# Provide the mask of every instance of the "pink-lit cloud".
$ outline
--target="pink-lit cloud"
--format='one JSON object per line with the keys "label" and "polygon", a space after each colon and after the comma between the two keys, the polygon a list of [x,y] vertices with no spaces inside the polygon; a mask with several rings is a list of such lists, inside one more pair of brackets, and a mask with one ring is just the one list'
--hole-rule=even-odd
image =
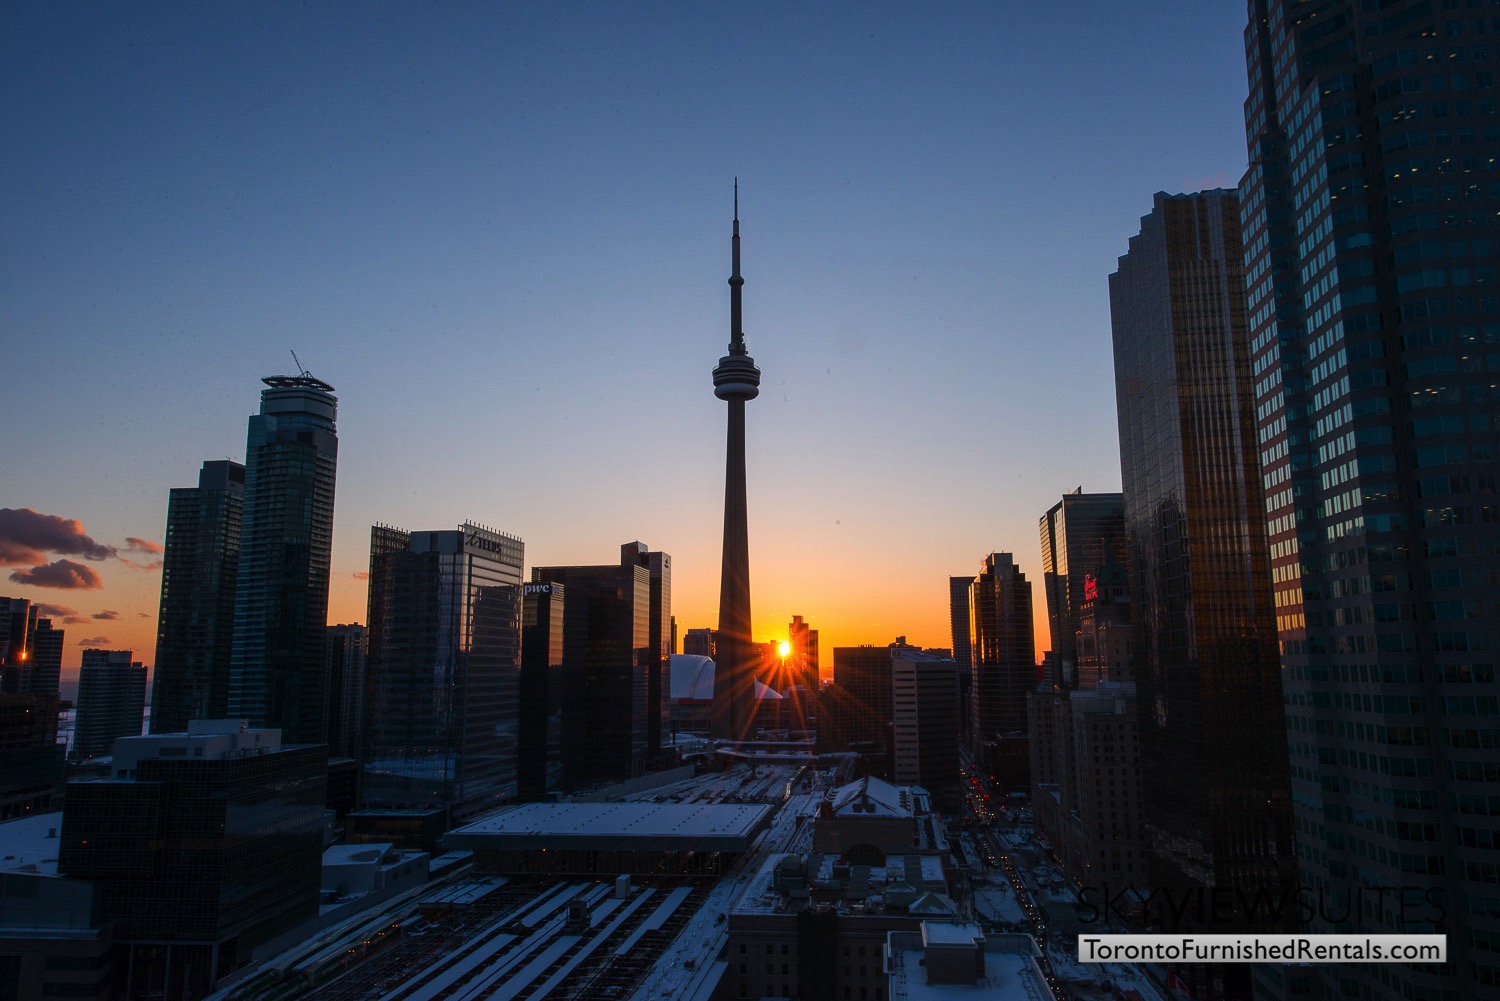
{"label": "pink-lit cloud", "polygon": [[88,621],[83,615],[76,610],[68,607],[49,603],[34,603],[40,616],[56,619],[65,624],[76,624]]}
{"label": "pink-lit cloud", "polygon": [[164,549],[162,544],[134,537],[126,537],[126,551],[145,553],[153,555],[161,555]]}
{"label": "pink-lit cloud", "polygon": [[368,580],[370,576],[369,571],[355,571],[350,575],[357,580]]}
{"label": "pink-lit cloud", "polygon": [[63,589],[95,590],[103,587],[102,578],[92,568],[64,559],[52,563],[15,571],[8,578],[18,583],[39,587]]}
{"label": "pink-lit cloud", "polygon": [[117,554],[115,549],[97,542],[87,535],[80,521],[41,513],[29,508],[16,509],[0,508],[0,565],[43,564],[48,553],[80,556],[89,560],[105,560]]}
{"label": "pink-lit cloud", "polygon": [[104,648],[108,646],[110,642],[109,636],[92,636],[80,639],[76,645],[82,647]]}
{"label": "pink-lit cloud", "polygon": [[124,556],[118,556],[119,562],[129,568],[142,571],[151,571],[159,569],[163,566],[163,561],[158,559],[143,563],[134,561]]}
{"label": "pink-lit cloud", "polygon": [[91,617],[95,620],[105,621],[118,620],[120,617],[119,613],[111,610],[103,610],[97,613],[94,613]]}

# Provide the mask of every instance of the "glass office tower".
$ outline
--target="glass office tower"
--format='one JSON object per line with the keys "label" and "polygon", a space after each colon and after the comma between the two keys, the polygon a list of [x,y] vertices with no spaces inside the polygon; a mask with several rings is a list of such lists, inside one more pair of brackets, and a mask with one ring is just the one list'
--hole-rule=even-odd
{"label": "glass office tower", "polygon": [[1066,688],[1079,688],[1077,638],[1087,577],[1096,572],[1107,560],[1124,561],[1123,496],[1119,493],[1083,494],[1081,488],[1065,496],[1041,518],[1039,524],[1042,556],[1043,586],[1047,603],[1055,676],[1044,679],[1053,685]]}
{"label": "glass office tower", "polygon": [[[1184,893],[1209,887],[1276,894],[1295,879],[1285,742],[1261,484],[1256,453],[1249,342],[1246,331],[1238,197],[1230,190],[1171,196],[1160,193],[1109,281],[1139,717],[1140,761],[1151,887]],[[1249,983],[1234,983],[1243,970],[1222,966],[1183,972],[1200,996],[1245,996]],[[1225,931],[1269,926],[1234,904],[1236,917]]]}
{"label": "glass office tower", "polygon": [[[1246,42],[1250,87],[1245,109],[1250,166],[1241,183],[1257,429],[1264,474],[1302,881],[1330,898],[1309,931],[1448,932],[1445,966],[1337,965],[1312,970],[1319,997],[1459,999],[1500,993],[1500,774],[1497,770],[1496,588],[1500,538],[1496,459],[1500,452],[1500,101],[1494,83],[1500,56],[1500,11],[1493,2],[1250,2]],[[1350,892],[1399,886],[1416,906],[1401,907],[1392,895],[1345,918]]]}
{"label": "glass office tower", "polygon": [[252,726],[280,728],[288,744],[321,743],[326,740],[326,624],[337,452],[336,417],[337,400],[330,385],[306,375],[265,377],[260,414],[250,417],[246,451],[245,482],[228,697],[229,716],[249,720]]}
{"label": "glass office tower", "polygon": [[361,799],[368,806],[408,808],[446,804],[458,820],[516,796],[523,546],[519,539],[468,523],[455,530],[408,533],[381,525],[372,528]]}
{"label": "glass office tower", "polygon": [[235,595],[239,558],[245,467],[230,460],[204,461],[196,488],[172,488],[169,496],[153,680],[151,728],[152,733],[184,732],[190,719],[224,718],[227,712]]}

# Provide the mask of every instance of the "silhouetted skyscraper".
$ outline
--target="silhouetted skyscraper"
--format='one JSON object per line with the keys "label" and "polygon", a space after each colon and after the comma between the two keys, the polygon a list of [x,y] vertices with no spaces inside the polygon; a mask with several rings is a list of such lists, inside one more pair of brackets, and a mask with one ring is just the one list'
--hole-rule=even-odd
{"label": "silhouetted skyscraper", "polygon": [[1051,684],[1069,688],[1078,687],[1076,639],[1081,607],[1085,599],[1086,578],[1111,557],[1118,561],[1124,558],[1123,496],[1119,493],[1083,494],[1081,489],[1066,495],[1040,519],[1043,583],[1048,612],[1055,677],[1045,678]]}
{"label": "silhouetted skyscraper", "polygon": [[565,786],[626,779],[648,769],[648,719],[660,715],[649,699],[649,669],[653,654],[649,630],[652,582],[648,568],[630,560],[614,566],[532,567],[530,583],[564,585],[562,745]]}
{"label": "silhouetted skyscraper", "polygon": [[64,630],[51,629],[50,620],[39,615],[39,608],[28,599],[0,597],[0,821],[51,809],[64,779],[64,746],[58,743],[58,688]]}
{"label": "silhouetted skyscraper", "polygon": [[722,357],[714,371],[715,396],[726,401],[728,413],[726,479],[719,624],[716,648],[715,692],[711,736],[722,739],[740,739],[753,732],[757,706],[754,685],[758,656],[751,634],[751,616],[746,495],[745,448],[745,404],[757,396],[761,374],[745,347],[742,323],[740,244],[736,188],[732,241],[731,308],[731,338],[726,355]]}
{"label": "silhouetted skyscraper", "polygon": [[891,770],[894,783],[905,785],[920,785],[930,792],[934,805],[945,812],[963,809],[959,759],[959,696],[956,664],[952,658],[897,644],[890,649],[893,736]]}
{"label": "silhouetted skyscraper", "polygon": [[565,692],[564,655],[564,629],[566,590],[562,583],[526,583],[524,587],[519,702],[518,795],[524,801],[543,801],[548,792],[562,787],[564,780],[562,744]]}
{"label": "silhouetted skyscraper", "polygon": [[1029,784],[1027,695],[1036,682],[1031,587],[1010,553],[989,553],[969,588],[972,647],[971,721],[970,728],[974,754],[978,764],[1004,786],[1025,790]]}
{"label": "silhouetted skyscraper", "polygon": [[147,673],[144,664],[132,660],[134,651],[87,649],[82,652],[73,744],[71,757],[76,760],[110,755],[116,738],[140,736],[143,726]]}
{"label": "silhouetted skyscraper", "polygon": [[[1246,330],[1238,199],[1233,191],[1217,190],[1177,196],[1155,195],[1155,206],[1109,280],[1139,715],[1143,802],[1153,886],[1185,891],[1214,886],[1278,892],[1295,878],[1287,764],[1261,487],[1254,438],[1250,345]],[[1229,981],[1242,972],[1216,967],[1198,973],[1226,978],[1225,985],[1198,984],[1199,992],[1241,991]]]}
{"label": "silhouetted skyscraper", "polygon": [[410,808],[445,803],[459,819],[516,796],[523,546],[520,540],[467,522],[457,529],[408,533],[381,525],[372,528],[361,796],[366,805]]}
{"label": "silhouetted skyscraper", "polygon": [[650,576],[650,601],[648,635],[649,653],[647,667],[647,753],[653,757],[661,754],[664,739],[670,735],[670,663],[672,636],[671,595],[671,559],[668,554],[651,551],[639,541],[621,545],[621,564],[635,563],[646,568]]}
{"label": "silhouetted skyscraper", "polygon": [[972,669],[972,627],[969,603],[969,590],[974,578],[970,576],[950,576],[949,581],[949,592],[951,643],[955,660],[961,671],[967,672]]}
{"label": "silhouetted skyscraper", "polygon": [[[1449,953],[1446,965],[1344,965],[1315,968],[1320,997],[1482,997],[1500,992],[1500,909],[1495,852],[1500,843],[1495,654],[1500,641],[1495,593],[1500,536],[1495,459],[1500,455],[1500,348],[1500,184],[1495,173],[1500,144],[1495,81],[1497,13],[1493,4],[1329,2],[1315,5],[1252,0],[1246,46],[1251,87],[1245,109],[1250,164],[1242,185],[1256,428],[1262,460],[1302,881],[1342,895],[1351,887],[1400,886],[1442,897]],[[1383,933],[1431,930],[1435,910],[1386,908],[1336,925],[1317,915],[1308,930]]]}
{"label": "silhouetted skyscraper", "polygon": [[818,692],[820,681],[818,630],[810,628],[801,615],[795,615],[788,627],[788,640],[790,652],[787,658],[787,667],[793,683],[806,687],[814,696]]}
{"label": "silhouetted skyscraper", "polygon": [[259,414],[249,419],[240,553],[228,699],[230,717],[248,719],[252,726],[280,728],[287,744],[318,743],[326,740],[326,624],[337,452],[334,388],[304,372],[300,375],[265,377]]}
{"label": "silhouetted skyscraper", "polygon": [[151,728],[153,733],[184,732],[189,719],[222,718],[227,714],[235,598],[239,559],[245,467],[228,459],[203,462],[197,488],[172,488],[169,496],[153,680]]}
{"label": "silhouetted skyscraper", "polygon": [[327,674],[329,689],[329,716],[327,740],[330,758],[358,758],[362,746],[368,649],[368,630],[363,624],[352,623],[327,626]]}

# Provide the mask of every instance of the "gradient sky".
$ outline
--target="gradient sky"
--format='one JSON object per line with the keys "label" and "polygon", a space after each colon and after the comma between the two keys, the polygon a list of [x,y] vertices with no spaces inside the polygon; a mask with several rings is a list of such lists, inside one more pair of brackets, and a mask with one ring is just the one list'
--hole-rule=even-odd
{"label": "gradient sky", "polygon": [[[338,391],[340,440],[330,621],[364,621],[369,528],[375,521],[421,531],[473,520],[522,537],[529,565],[615,562],[620,542],[639,539],[674,556],[673,609],[681,629],[716,624],[725,420],[709,375],[728,338],[730,181],[740,177],[747,344],[763,372],[762,395],[748,407],[750,545],[756,636],[779,639],[794,612],[820,628],[826,673],[833,645],[909,641],[948,646],[947,576],[975,572],[987,551],[1011,550],[1034,585],[1041,575],[1037,518],[1068,489],[1120,489],[1106,280],[1157,192],[1235,185],[1244,168],[1242,6],[1188,1],[929,4],[10,4],[0,16],[0,412],[7,442],[0,506],[70,519],[116,558],[45,553],[93,569],[101,587],[59,589],[15,582],[32,564],[5,566],[0,592],[72,609],[65,665],[76,666],[82,644],[132,649],[150,664],[160,581],[148,545],[161,542],[169,487],[194,485],[203,459],[243,458],[247,417],[258,409],[259,377],[292,370],[290,350]],[[1042,591],[1034,586],[1039,650],[1048,647]]]}

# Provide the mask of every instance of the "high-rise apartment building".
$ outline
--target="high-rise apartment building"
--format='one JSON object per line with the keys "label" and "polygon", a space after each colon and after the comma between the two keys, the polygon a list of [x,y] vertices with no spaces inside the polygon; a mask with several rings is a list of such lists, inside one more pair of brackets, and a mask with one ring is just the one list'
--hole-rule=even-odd
{"label": "high-rise apartment building", "polygon": [[116,738],[138,736],[142,733],[148,671],[143,664],[133,660],[133,650],[86,649],[82,651],[72,753],[71,757],[76,760],[110,755]]}
{"label": "high-rise apartment building", "polygon": [[949,576],[949,597],[951,640],[953,657],[961,670],[968,671],[972,669],[972,627],[969,602],[969,590],[974,578],[970,576]]}
{"label": "high-rise apartment building", "polygon": [[246,450],[244,492],[228,697],[229,716],[250,720],[251,726],[280,728],[288,744],[321,743],[327,738],[326,627],[337,452],[336,418],[337,400],[330,385],[306,374],[265,378],[260,413],[250,418]]}
{"label": "high-rise apartment building", "polygon": [[1120,493],[1083,494],[1081,487],[1065,496],[1040,519],[1043,585],[1046,598],[1053,656],[1053,676],[1043,679],[1053,685],[1065,688],[1078,687],[1076,638],[1088,575],[1094,573],[1109,558],[1124,560],[1124,534],[1123,497]]}
{"label": "high-rise apartment building", "polygon": [[[1250,346],[1246,330],[1238,198],[1233,191],[1217,190],[1174,196],[1160,194],[1109,282],[1140,729],[1140,759],[1152,886],[1187,892],[1215,886],[1243,889],[1242,899],[1290,886],[1295,878],[1284,728],[1251,381]],[[1232,969],[1198,967],[1198,993],[1239,995]]]}
{"label": "high-rise apartment building", "polygon": [[53,628],[51,619],[41,615],[39,606],[28,599],[0,597],[0,693],[25,694],[53,697],[58,696],[64,638],[64,630]]}
{"label": "high-rise apartment building", "polygon": [[358,758],[362,745],[368,649],[368,629],[360,623],[327,625],[327,667],[329,713],[327,740],[330,758]]}
{"label": "high-rise apartment building", "polygon": [[222,718],[227,714],[232,638],[246,467],[229,459],[203,462],[197,487],[173,488],[169,495],[153,678],[151,731],[155,733],[184,732],[190,719]]}
{"label": "high-rise apartment building", "polygon": [[562,747],[565,785],[572,786],[630,778],[646,771],[650,760],[648,745],[648,718],[660,716],[660,709],[650,703],[648,674],[654,651],[650,643],[651,576],[648,569],[632,559],[613,566],[532,567],[531,584],[562,584],[566,595],[563,616],[563,662]]}
{"label": "high-rise apartment building", "polygon": [[365,805],[406,808],[446,805],[454,818],[463,818],[516,796],[523,550],[521,540],[468,522],[455,530],[407,532],[384,526],[372,528],[361,796]]}
{"label": "high-rise apartment building", "polygon": [[1004,787],[1025,790],[1029,785],[1027,697],[1036,679],[1031,587],[1010,553],[996,552],[985,557],[979,575],[971,579],[969,597],[971,652],[970,732],[974,756],[978,765]]}
{"label": "high-rise apartment building", "polygon": [[1492,2],[1298,3],[1251,0],[1246,41],[1250,88],[1245,110],[1250,166],[1241,183],[1255,418],[1264,481],[1302,882],[1343,897],[1353,887],[1398,886],[1442,900],[1441,911],[1389,906],[1340,920],[1336,906],[1314,915],[1310,932],[1448,932],[1448,963],[1438,965],[1350,964],[1315,968],[1318,997],[1471,998],[1500,993],[1500,910],[1495,852],[1500,846],[1500,777],[1496,770],[1497,558],[1500,554],[1496,459],[1500,452],[1500,289],[1500,180],[1500,131],[1495,82],[1500,53],[1500,12]]}
{"label": "high-rise apartment building", "polygon": [[715,639],[717,630],[706,627],[702,628],[689,628],[683,636],[683,654],[702,656],[712,659],[715,655],[716,649]]}

